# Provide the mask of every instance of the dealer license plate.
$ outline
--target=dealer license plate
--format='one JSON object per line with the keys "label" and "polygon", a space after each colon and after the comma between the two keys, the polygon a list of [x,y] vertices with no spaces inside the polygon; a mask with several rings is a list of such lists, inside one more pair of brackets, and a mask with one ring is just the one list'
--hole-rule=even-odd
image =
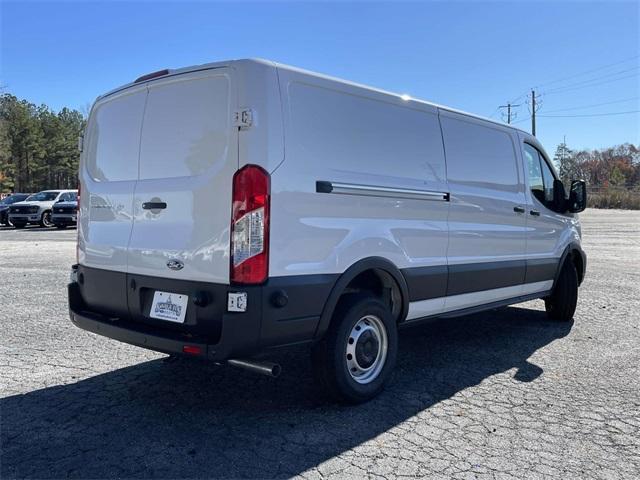
{"label": "dealer license plate", "polygon": [[184,323],[186,314],[188,299],[188,295],[182,295],[169,292],[156,291],[154,294],[153,300],[150,311],[150,317],[163,320],[179,323]]}

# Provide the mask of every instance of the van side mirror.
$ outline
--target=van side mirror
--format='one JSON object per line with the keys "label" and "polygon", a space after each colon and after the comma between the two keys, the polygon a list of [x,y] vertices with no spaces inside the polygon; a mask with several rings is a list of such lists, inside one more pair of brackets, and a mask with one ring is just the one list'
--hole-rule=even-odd
{"label": "van side mirror", "polygon": [[571,184],[567,208],[568,211],[574,213],[582,212],[586,208],[587,204],[587,199],[586,182],[583,180],[573,180]]}

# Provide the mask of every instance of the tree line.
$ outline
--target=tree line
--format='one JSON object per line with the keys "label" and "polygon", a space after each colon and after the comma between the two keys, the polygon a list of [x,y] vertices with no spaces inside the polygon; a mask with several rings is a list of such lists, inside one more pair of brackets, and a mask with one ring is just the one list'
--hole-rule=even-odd
{"label": "tree line", "polygon": [[76,188],[79,156],[78,139],[85,126],[85,119],[79,111],[67,108],[56,112],[45,105],[39,106],[6,93],[0,96],[0,193],[15,192],[24,192],[29,193],[47,189],[64,188]]}
{"label": "tree line", "polygon": [[564,142],[557,147],[554,159],[561,179],[565,182],[575,179],[584,179],[590,187],[599,189],[618,188],[635,189],[640,191],[640,147],[628,143],[604,149],[572,151]]}
{"label": "tree line", "polygon": [[587,182],[588,192],[588,206],[596,208],[615,208],[640,209],[640,146],[628,143],[602,149],[573,151],[565,143],[561,143],[556,149],[554,161],[562,180],[567,186],[572,179],[583,179]]}

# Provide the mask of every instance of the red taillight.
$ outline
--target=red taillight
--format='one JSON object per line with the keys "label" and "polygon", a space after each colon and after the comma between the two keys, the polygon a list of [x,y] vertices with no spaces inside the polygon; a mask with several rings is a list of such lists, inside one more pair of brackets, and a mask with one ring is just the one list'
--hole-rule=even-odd
{"label": "red taillight", "polygon": [[264,282],[268,275],[269,214],[270,192],[270,181],[269,174],[259,166],[248,165],[237,171],[233,179],[231,238],[231,259],[230,263],[231,281],[237,284],[256,284]]}
{"label": "red taillight", "polygon": [[188,345],[184,345],[183,348],[183,353],[187,354],[196,355],[200,355],[202,352],[200,347],[198,346]]}

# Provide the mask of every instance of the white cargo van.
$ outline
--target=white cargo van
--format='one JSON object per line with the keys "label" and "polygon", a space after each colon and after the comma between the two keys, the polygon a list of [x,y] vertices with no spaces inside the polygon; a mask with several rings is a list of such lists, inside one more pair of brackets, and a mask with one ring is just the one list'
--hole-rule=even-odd
{"label": "white cargo van", "polygon": [[68,292],[72,323],[91,332],[168,354],[193,356],[277,375],[278,365],[265,361],[271,348],[307,342],[312,348],[312,359],[319,381],[333,396],[353,403],[376,396],[388,379],[396,359],[398,327],[437,317],[451,317],[543,297],[549,317],[565,322],[572,318],[586,265],[577,215],[586,203],[584,182],[574,181],[567,196],[542,146],[534,137],[515,128],[444,107],[271,62],[255,60],[240,60],[155,72],[98,98],[92,109],[81,148],[78,257]]}

